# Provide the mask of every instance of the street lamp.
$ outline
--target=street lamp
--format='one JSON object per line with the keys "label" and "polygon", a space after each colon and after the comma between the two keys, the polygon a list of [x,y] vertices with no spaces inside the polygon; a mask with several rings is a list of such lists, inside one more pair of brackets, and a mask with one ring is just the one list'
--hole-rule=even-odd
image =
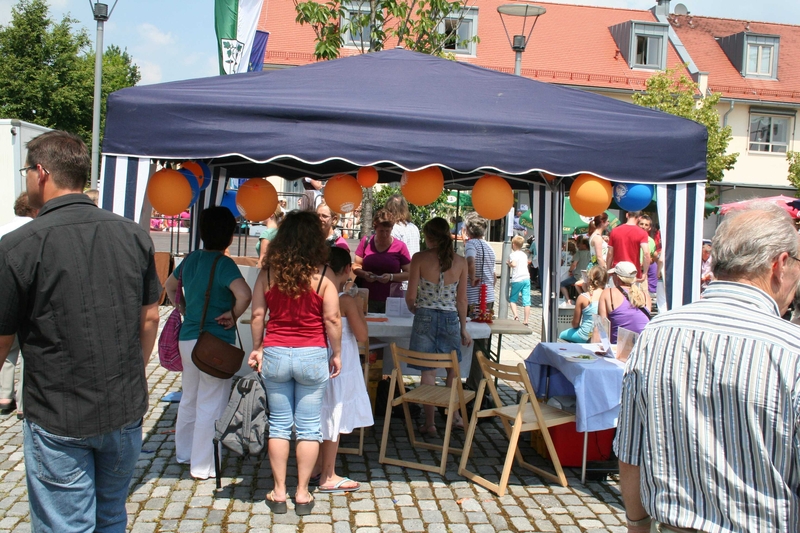
{"label": "street lamp", "polygon": [[[543,7],[531,4],[515,3],[513,4],[505,4],[498,6],[497,10],[500,15],[501,21],[512,49],[516,54],[515,68],[514,75],[521,75],[521,67],[522,55],[528,43],[539,16],[543,15],[547,10]],[[503,15],[518,17],[523,17],[523,24],[520,34],[515,34],[512,39],[508,32]],[[528,17],[533,17],[533,22],[526,37],[524,32]]]}
{"label": "street lamp", "polygon": [[[539,17],[546,12],[545,8],[531,4],[523,3],[513,3],[498,6],[497,10],[499,14],[510,45],[516,55],[514,75],[521,76],[521,70],[522,54],[525,50]],[[503,267],[508,263],[511,251],[511,245],[509,238],[512,232],[513,222],[513,209],[506,217],[506,228],[501,257],[501,270],[500,291],[501,295],[508,295],[509,278],[508,269]],[[522,28],[520,34],[515,34],[512,40],[505,23],[504,16],[523,17]],[[507,298],[501,296],[498,312],[498,316],[505,318],[508,312],[508,305]],[[533,17],[533,22],[526,37],[525,32],[528,17]]]}
{"label": "street lamp", "polygon": [[90,6],[97,24],[95,54],[95,66],[94,89],[92,142],[91,178],[90,183],[92,189],[96,189],[98,184],[99,162],[99,146],[101,102],[103,45],[103,40],[104,24],[110,17],[118,1],[116,0],[110,11],[107,4],[95,2],[93,6],[91,0],[89,0]]}

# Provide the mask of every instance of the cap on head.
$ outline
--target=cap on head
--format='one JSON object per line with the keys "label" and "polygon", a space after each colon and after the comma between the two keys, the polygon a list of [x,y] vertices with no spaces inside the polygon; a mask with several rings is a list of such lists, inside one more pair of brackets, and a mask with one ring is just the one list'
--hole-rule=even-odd
{"label": "cap on head", "polygon": [[611,269],[607,272],[617,274],[617,276],[625,278],[636,278],[638,273],[636,268],[634,264],[630,262],[626,261],[622,261],[613,266],[615,267]]}

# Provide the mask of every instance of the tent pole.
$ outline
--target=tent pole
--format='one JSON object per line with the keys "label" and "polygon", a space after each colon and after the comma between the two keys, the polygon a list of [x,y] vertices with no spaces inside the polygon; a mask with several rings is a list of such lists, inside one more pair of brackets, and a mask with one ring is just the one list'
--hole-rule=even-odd
{"label": "tent pole", "polygon": [[500,273],[501,271],[499,292],[494,299],[499,302],[498,313],[498,319],[506,319],[508,315],[509,274],[509,269],[506,267],[510,257],[511,249],[510,236],[513,230],[513,224],[514,206],[505,218],[505,234],[502,247],[501,256]]}
{"label": "tent pole", "polygon": [[559,179],[556,184],[547,184],[554,194],[549,195],[551,199],[552,224],[550,226],[551,247],[547,252],[547,256],[550,263],[549,281],[548,285],[549,295],[549,307],[550,313],[549,322],[546,326],[546,342],[555,342],[558,338],[559,295],[560,279],[560,265],[563,219],[564,189],[563,181]]}

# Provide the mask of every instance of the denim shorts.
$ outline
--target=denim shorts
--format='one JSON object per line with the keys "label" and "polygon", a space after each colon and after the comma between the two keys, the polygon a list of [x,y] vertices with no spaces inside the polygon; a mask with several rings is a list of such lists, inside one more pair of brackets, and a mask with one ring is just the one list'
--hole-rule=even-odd
{"label": "denim shorts", "polygon": [[[414,317],[409,349],[413,351],[442,354],[456,350],[459,363],[462,359],[461,348],[461,333],[459,317],[457,311],[446,311],[423,308],[418,308]],[[432,368],[410,365],[408,367],[420,370],[432,370]]]}
{"label": "denim shorts", "polygon": [[299,348],[277,347],[268,347],[263,350],[262,370],[269,407],[269,438],[290,440],[293,425],[296,432],[297,440],[322,441],[320,417],[322,401],[330,373],[327,347],[307,347]]}

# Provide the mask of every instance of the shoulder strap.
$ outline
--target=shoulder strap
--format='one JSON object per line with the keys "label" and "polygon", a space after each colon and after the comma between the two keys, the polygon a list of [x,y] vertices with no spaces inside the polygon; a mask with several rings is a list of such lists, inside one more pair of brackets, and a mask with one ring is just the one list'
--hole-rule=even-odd
{"label": "shoulder strap", "polygon": [[222,255],[221,252],[214,260],[211,271],[208,287],[205,296],[204,306],[203,309],[199,332],[201,334],[203,331],[209,303],[212,288],[215,274],[216,267],[218,262],[221,259]]}
{"label": "shoulder strap", "polygon": [[319,291],[320,289],[328,267],[328,265],[326,264],[323,269],[319,282],[318,286],[316,290],[317,294],[319,294]]}

